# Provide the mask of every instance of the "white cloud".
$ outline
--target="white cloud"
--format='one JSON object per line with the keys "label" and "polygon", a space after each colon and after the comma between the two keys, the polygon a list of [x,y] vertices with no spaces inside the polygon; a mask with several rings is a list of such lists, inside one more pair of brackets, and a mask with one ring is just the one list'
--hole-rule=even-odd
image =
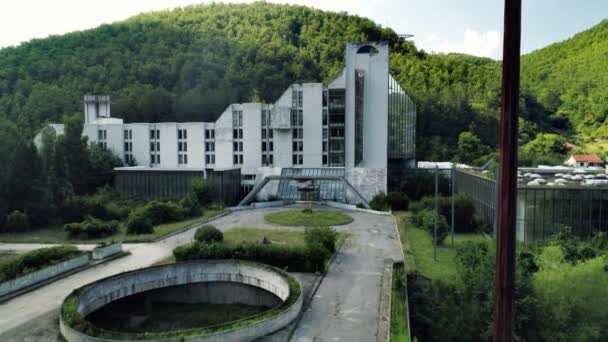
{"label": "white cloud", "polygon": [[456,52],[497,59],[501,58],[501,52],[502,48],[500,35],[498,31],[490,30],[485,32],[481,32],[471,29],[467,29],[464,33],[464,38],[462,42],[449,42],[440,44],[436,51],[439,52]]}

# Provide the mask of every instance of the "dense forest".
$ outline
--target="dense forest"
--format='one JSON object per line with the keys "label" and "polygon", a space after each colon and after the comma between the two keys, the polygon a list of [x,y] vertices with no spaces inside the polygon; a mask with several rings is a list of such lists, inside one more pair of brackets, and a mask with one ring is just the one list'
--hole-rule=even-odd
{"label": "dense forest", "polygon": [[[331,80],[343,68],[343,43],[385,39],[391,45],[391,72],[418,104],[418,158],[424,160],[453,160],[480,164],[495,154],[500,100],[500,63],[494,60],[459,54],[429,54],[416,48],[412,42],[400,40],[392,29],[381,27],[368,19],[341,13],[327,12],[300,6],[274,5],[261,2],[248,5],[212,4],[138,15],[127,20],[89,30],[36,40],[0,50],[0,114],[16,124],[26,139],[32,138],[45,122],[59,122],[64,115],[82,111],[82,94],[111,94],[113,101],[113,114],[129,121],[197,121],[214,120],[230,102],[273,101],[293,82]],[[580,141],[608,138],[608,93],[608,20],[568,40],[531,53],[522,58],[522,78],[520,134],[524,163],[558,160],[563,155],[562,143],[567,140]]]}

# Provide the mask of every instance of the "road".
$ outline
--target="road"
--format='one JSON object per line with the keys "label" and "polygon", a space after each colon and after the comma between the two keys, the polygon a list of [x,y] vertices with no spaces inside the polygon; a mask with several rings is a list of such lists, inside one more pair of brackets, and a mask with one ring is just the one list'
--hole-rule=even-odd
{"label": "road", "polygon": [[[306,312],[297,328],[292,340],[297,342],[318,341],[369,341],[374,340],[377,328],[379,292],[382,268],[385,258],[402,259],[391,216],[383,216],[359,212],[348,212],[355,219],[349,224],[336,227],[337,230],[350,233],[345,244],[336,257],[311,304],[311,308]],[[149,266],[169,256],[175,247],[192,241],[196,227],[155,243],[123,244],[124,249],[130,251],[130,255],[72,275],[15,298],[0,305],[0,340],[31,341],[43,340],[50,337],[41,333],[49,329],[47,325],[56,323],[56,313],[63,299],[74,289],[99,279],[123,272]],[[236,227],[249,227],[279,229],[304,229],[283,227],[268,223],[264,219],[264,215],[270,212],[304,207],[298,205],[279,208],[238,211],[210,222],[223,231]],[[35,244],[0,244],[0,250],[16,250],[23,251],[48,246]],[[36,338],[38,332],[46,338]],[[85,250],[91,246],[81,245]]]}

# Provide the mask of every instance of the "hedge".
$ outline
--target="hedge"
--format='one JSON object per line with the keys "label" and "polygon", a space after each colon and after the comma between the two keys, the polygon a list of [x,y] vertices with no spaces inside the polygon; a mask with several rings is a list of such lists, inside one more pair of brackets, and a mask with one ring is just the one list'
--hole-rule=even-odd
{"label": "hedge", "polygon": [[71,245],[64,245],[53,247],[33,250],[0,263],[0,281],[10,280],[17,277],[43,268],[50,265],[72,258],[80,253],[76,247]]}
{"label": "hedge", "polygon": [[102,221],[98,219],[88,216],[85,220],[79,223],[69,223],[64,225],[64,228],[68,233],[71,237],[83,236],[83,235],[89,238],[94,238],[108,236],[113,234],[118,231],[119,223],[118,221]]}
{"label": "hedge", "polygon": [[221,243],[202,243],[198,242],[178,247],[174,249],[173,253],[177,261],[184,261],[204,259],[210,260],[217,259],[236,259],[254,261],[285,269],[291,272],[321,272],[325,271],[325,261],[329,256],[329,252],[323,246],[319,244],[291,247],[273,244],[263,244],[255,242],[242,242],[235,246],[231,246]]}

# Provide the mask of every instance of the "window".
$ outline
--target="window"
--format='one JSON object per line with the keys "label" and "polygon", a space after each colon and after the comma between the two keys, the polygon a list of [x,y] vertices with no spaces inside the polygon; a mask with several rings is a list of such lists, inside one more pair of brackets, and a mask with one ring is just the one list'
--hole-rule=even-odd
{"label": "window", "polygon": [[242,140],[243,136],[243,114],[241,110],[237,110],[233,109],[232,115],[233,121],[233,164],[238,165],[242,164],[243,160],[243,155],[242,157],[243,149],[243,144]]}
{"label": "window", "polygon": [[188,161],[187,154],[188,147],[187,149],[187,130],[185,129],[179,129],[177,130],[178,142],[178,164],[181,165],[187,165]]}
{"label": "window", "polygon": [[160,164],[160,142],[158,141],[160,138],[160,133],[159,129],[152,128],[151,130],[150,128],[150,155],[151,153],[150,162],[150,166],[152,167],[156,166]]}
{"label": "window", "polygon": [[210,165],[214,164],[215,162],[215,143],[214,139],[215,139],[214,129],[206,129],[205,132],[205,152],[204,150],[205,158],[205,164]]}
{"label": "window", "polygon": [[268,166],[272,165],[273,137],[273,131],[271,127],[271,107],[263,107],[261,111],[261,150],[261,156],[262,166]]}

